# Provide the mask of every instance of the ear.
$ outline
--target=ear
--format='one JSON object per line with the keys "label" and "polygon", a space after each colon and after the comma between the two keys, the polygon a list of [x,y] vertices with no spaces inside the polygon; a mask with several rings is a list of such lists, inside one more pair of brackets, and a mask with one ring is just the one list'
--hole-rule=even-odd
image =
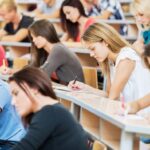
{"label": "ear", "polygon": [[108,43],[103,40],[103,44],[108,47]]}

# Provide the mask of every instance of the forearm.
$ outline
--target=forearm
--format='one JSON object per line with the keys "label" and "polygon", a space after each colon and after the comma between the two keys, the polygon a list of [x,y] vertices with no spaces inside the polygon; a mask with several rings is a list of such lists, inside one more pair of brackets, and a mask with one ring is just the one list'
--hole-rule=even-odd
{"label": "forearm", "polygon": [[130,107],[129,112],[130,113],[136,113],[142,109],[146,108],[146,107],[150,106],[150,93],[145,96],[139,99],[128,103],[129,107]]}

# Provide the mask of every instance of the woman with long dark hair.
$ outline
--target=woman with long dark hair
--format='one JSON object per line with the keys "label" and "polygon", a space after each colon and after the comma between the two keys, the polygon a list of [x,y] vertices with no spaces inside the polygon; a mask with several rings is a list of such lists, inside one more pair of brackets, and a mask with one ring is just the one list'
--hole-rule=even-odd
{"label": "woman with long dark hair", "polygon": [[78,42],[80,41],[80,38],[84,32],[89,26],[95,22],[96,21],[92,18],[89,18],[86,16],[84,8],[80,0],[64,0],[64,1],[61,6],[60,13],[62,27],[65,32],[66,32],[62,38],[62,41],[66,41],[70,39],[73,41]]}
{"label": "woman with long dark hair", "polygon": [[51,77],[53,72],[55,72],[57,76],[57,78],[60,83],[67,84],[77,76],[78,79],[82,82],[84,82],[84,78],[82,68],[80,63],[76,55],[65,46],[61,43],[57,35],[56,31],[54,27],[49,21],[45,20],[39,20],[30,26],[29,31],[30,39],[32,43],[31,50],[32,57],[32,61],[31,62],[33,66],[39,67],[42,69]]}
{"label": "woman with long dark hair", "polygon": [[27,150],[85,150],[91,150],[88,146],[88,137],[87,135],[79,124],[74,118],[69,111],[64,108],[57,100],[54,92],[52,88],[50,80],[47,75],[38,68],[31,67],[27,67],[15,73],[9,79],[11,89],[13,98],[12,103],[16,108],[18,112],[25,122],[28,128],[27,132],[25,136],[12,150],[18,150],[22,149]]}

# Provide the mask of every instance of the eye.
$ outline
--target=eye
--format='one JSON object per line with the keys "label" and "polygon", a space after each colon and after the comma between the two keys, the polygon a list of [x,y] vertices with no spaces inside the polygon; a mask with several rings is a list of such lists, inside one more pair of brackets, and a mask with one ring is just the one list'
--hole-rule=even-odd
{"label": "eye", "polygon": [[19,92],[18,91],[14,91],[11,93],[15,96],[17,96]]}

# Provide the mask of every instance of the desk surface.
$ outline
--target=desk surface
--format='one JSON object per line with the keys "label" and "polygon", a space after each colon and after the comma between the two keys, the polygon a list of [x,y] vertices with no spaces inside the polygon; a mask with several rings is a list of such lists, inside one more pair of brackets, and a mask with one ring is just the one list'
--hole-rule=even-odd
{"label": "desk surface", "polygon": [[93,95],[92,93],[88,92],[84,93],[78,92],[71,92],[59,90],[55,90],[56,93],[58,97],[71,101],[71,102],[76,104],[85,109],[86,109],[97,116],[106,120],[117,126],[127,132],[132,132],[144,135],[150,135],[150,125],[148,122],[148,121],[141,117],[135,116],[130,117],[130,115],[125,117],[123,116],[116,115],[115,112],[118,108],[120,104],[121,106],[120,102],[116,101],[101,97],[97,95]]}

